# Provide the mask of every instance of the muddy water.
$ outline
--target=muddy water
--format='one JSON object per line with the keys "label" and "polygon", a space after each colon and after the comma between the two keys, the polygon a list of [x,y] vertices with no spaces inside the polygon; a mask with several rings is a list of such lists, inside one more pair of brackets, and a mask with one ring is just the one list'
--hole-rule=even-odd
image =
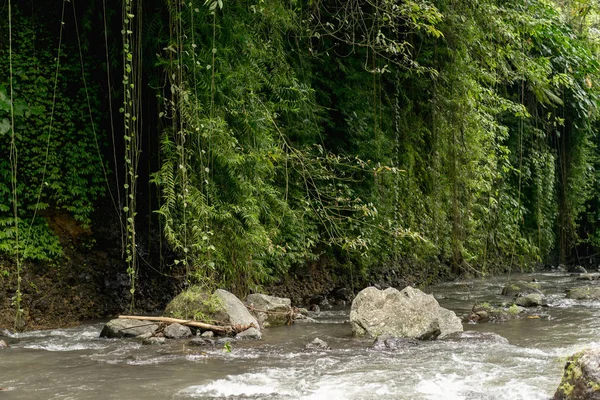
{"label": "muddy water", "polygon": [[[321,312],[318,324],[267,329],[261,342],[234,343],[231,353],[219,348],[190,348],[182,341],[160,346],[143,346],[135,341],[100,339],[101,322],[76,328],[33,332],[20,335],[10,350],[0,351],[0,388],[0,399],[163,399],[381,399],[549,399],[559,383],[564,357],[582,348],[600,346],[600,303],[564,299],[564,289],[580,283],[565,274],[534,274],[512,277],[530,280],[535,276],[546,294],[549,307],[535,310],[538,317],[493,324],[465,324],[465,330],[495,332],[508,339],[510,344],[436,341],[399,351],[374,351],[370,340],[352,339],[347,310]],[[475,301],[495,303],[503,299],[498,295],[507,277],[455,282],[427,288],[442,305],[461,314],[466,313]],[[332,351],[306,352],[302,347],[316,337],[327,340]]]}

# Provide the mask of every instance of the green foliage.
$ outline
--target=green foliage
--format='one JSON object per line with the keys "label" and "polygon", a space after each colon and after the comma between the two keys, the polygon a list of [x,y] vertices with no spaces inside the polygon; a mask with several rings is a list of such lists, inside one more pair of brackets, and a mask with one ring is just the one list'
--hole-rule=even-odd
{"label": "green foliage", "polygon": [[[102,173],[102,161],[98,154],[96,134],[91,124],[86,92],[83,87],[81,69],[78,59],[69,60],[68,56],[71,49],[64,43],[60,56],[62,61],[57,69],[56,42],[42,24],[35,25],[30,17],[17,13],[13,18],[13,46],[12,53],[16,148],[18,157],[17,172],[17,199],[20,221],[21,251],[27,259],[48,260],[61,255],[61,250],[58,240],[40,217],[32,221],[33,214],[52,208],[66,210],[84,225],[89,225],[94,201],[104,194],[104,181]],[[12,193],[10,176],[11,166],[7,157],[0,159],[0,251],[14,255],[14,221],[9,220],[12,210]],[[0,79],[0,153],[8,155],[10,142],[10,77],[5,73]],[[0,70],[9,71],[9,53],[7,44],[3,42],[0,51]],[[93,115],[98,118],[99,100],[93,87],[89,96]],[[7,23],[3,18],[0,29],[4,30]],[[92,82],[88,74],[86,80]]]}

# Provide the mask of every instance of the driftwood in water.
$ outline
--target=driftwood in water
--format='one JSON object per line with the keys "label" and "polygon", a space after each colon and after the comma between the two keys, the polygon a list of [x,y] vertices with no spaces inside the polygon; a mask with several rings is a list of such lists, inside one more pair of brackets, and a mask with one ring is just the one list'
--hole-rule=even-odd
{"label": "driftwood in water", "polygon": [[232,325],[222,326],[209,324],[192,320],[188,320],[165,317],[130,316],[126,315],[121,315],[117,318],[124,319],[130,319],[148,321],[164,322],[169,324],[178,323],[184,325],[212,331],[224,334],[236,334],[255,326],[254,324],[236,325]]}

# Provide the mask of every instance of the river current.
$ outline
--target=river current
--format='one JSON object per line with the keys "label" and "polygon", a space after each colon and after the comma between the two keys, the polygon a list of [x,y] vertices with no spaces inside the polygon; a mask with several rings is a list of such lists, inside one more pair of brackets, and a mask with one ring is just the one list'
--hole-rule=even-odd
{"label": "river current", "polygon": [[[550,399],[559,383],[565,358],[578,350],[600,346],[600,302],[565,300],[565,291],[568,287],[600,283],[579,281],[565,273],[537,273],[512,276],[513,280],[538,280],[549,307],[533,310],[534,317],[498,323],[464,324],[465,331],[494,332],[508,339],[508,343],[433,341],[395,351],[373,350],[371,340],[352,338],[347,309],[320,312],[317,323],[273,328],[263,330],[263,341],[233,342],[230,353],[222,347],[200,348],[187,346],[187,341],[171,342],[161,346],[145,346],[134,340],[104,339],[98,337],[103,324],[99,322],[74,328],[30,332],[12,336],[12,347],[0,352],[0,399],[61,399],[65,400],[154,399],[426,399],[526,400]],[[441,304],[461,316],[469,312],[474,303],[487,301],[492,304],[507,300],[499,295],[508,277],[496,277],[447,283],[426,288]],[[332,348],[328,351],[305,351],[304,346],[316,337],[325,340]]]}

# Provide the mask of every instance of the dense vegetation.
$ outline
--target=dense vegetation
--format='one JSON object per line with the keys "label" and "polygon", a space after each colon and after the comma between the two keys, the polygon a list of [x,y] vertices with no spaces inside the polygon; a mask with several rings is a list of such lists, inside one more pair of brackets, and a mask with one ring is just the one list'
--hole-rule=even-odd
{"label": "dense vegetation", "polygon": [[[64,246],[48,223],[50,216],[66,212],[84,228],[93,227],[98,204],[112,204],[121,216],[113,230],[121,232],[133,297],[141,268],[164,263],[190,282],[224,285],[238,292],[252,291],[291,274],[308,262],[353,277],[392,267],[427,280],[459,274],[486,274],[528,268],[535,263],[593,261],[600,246],[600,154],[597,145],[598,60],[597,6],[593,1],[506,0],[348,0],[151,1],[23,2],[5,0],[0,6],[0,193],[0,251],[6,261],[2,278],[12,282],[16,310],[20,309],[22,271],[35,263],[60,264]],[[152,226],[159,226],[164,240],[157,244],[147,239]]]}

